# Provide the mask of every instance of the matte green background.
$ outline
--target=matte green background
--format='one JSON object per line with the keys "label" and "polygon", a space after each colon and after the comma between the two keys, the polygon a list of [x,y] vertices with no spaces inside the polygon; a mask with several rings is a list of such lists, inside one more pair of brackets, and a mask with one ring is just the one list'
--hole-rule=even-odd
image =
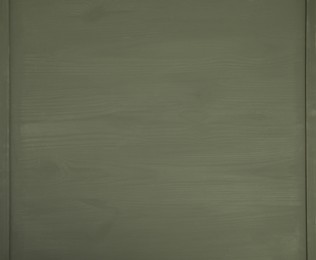
{"label": "matte green background", "polygon": [[194,260],[305,260],[305,214],[304,101],[305,3],[299,0],[105,0],[11,0],[12,170],[12,260]]}

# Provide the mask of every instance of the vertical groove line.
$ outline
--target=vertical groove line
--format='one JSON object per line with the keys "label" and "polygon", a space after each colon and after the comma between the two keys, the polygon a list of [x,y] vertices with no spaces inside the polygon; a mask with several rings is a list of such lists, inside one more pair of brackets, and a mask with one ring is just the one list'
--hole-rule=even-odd
{"label": "vertical groove line", "polygon": [[309,231],[311,223],[311,218],[313,215],[313,208],[311,204],[313,201],[311,196],[314,196],[314,188],[311,182],[313,179],[312,174],[314,169],[310,169],[310,165],[309,156],[311,150],[309,143],[309,136],[310,132],[308,120],[309,120],[309,105],[310,99],[307,97],[310,93],[311,84],[313,83],[311,80],[311,74],[310,70],[312,65],[311,63],[310,65],[311,59],[310,55],[312,55],[311,50],[312,46],[311,37],[312,37],[309,23],[314,22],[311,16],[311,12],[314,11],[308,9],[313,7],[313,3],[310,2],[310,0],[305,0],[305,222],[306,222],[305,226],[306,238],[305,236],[306,246],[306,260],[315,260],[309,258],[314,256],[314,252],[311,248],[310,242],[313,242],[313,230]]}
{"label": "vertical groove line", "polygon": [[13,259],[12,258],[12,178],[11,174],[12,174],[11,170],[12,166],[11,156],[12,146],[11,138],[12,132],[11,134],[12,116],[12,98],[11,81],[12,77],[11,70],[12,55],[11,50],[11,44],[12,40],[11,36],[11,0],[8,0],[8,40],[9,44],[8,65],[8,99],[8,164],[9,192],[8,196],[9,196],[9,209],[8,215],[9,213],[9,218],[8,247],[9,253],[8,251],[8,256],[9,260]]}
{"label": "vertical groove line", "polygon": [[308,74],[307,69],[308,56],[307,58],[308,52],[307,54],[308,37],[307,33],[308,33],[307,27],[308,21],[308,0],[305,0],[305,29],[304,34],[305,40],[304,44],[305,49],[304,56],[305,63],[304,68],[305,77],[304,82],[304,122],[305,122],[304,127],[304,142],[305,170],[305,223],[305,230],[306,256],[306,260],[310,259],[309,258],[309,254],[308,249],[309,251],[308,236],[309,236],[308,229],[308,213],[309,215],[308,208],[309,201],[308,198],[308,150],[307,146],[308,140],[308,136],[307,115],[307,78]]}

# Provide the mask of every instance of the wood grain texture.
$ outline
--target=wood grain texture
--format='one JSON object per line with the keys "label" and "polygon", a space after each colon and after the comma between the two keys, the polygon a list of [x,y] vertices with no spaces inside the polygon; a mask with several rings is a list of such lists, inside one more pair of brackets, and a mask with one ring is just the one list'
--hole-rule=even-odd
{"label": "wood grain texture", "polygon": [[12,0],[12,138],[13,153],[12,160],[12,260],[101,260],[193,260],[305,260],[306,249],[305,208],[305,6],[302,0],[181,0],[104,0]]}
{"label": "wood grain texture", "polygon": [[316,25],[316,21],[315,17],[316,13],[316,6],[314,0],[307,0],[307,5],[306,12],[307,16],[306,23],[306,139],[307,171],[307,223],[307,259],[312,260],[316,259],[316,252],[315,248],[316,244],[316,209],[315,205],[316,201],[316,134],[316,127],[316,73],[315,75],[316,67],[316,44],[315,39]]}
{"label": "wood grain texture", "polygon": [[10,216],[9,211],[10,193],[9,191],[10,187],[9,164],[9,4],[8,0],[0,0],[0,260],[9,260],[9,236]]}

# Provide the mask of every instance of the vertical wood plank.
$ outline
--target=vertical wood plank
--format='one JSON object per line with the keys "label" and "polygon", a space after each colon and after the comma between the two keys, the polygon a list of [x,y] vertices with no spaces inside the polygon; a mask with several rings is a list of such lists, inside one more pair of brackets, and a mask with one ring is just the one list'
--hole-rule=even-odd
{"label": "vertical wood plank", "polygon": [[169,260],[173,259],[226,260],[306,260],[305,177],[305,2],[298,0],[262,1],[208,0],[120,0],[116,1],[82,0],[71,1],[15,0],[11,2],[11,83],[11,173],[12,217],[11,222],[12,260],[95,260],[106,259]]}
{"label": "vertical wood plank", "polygon": [[316,191],[316,177],[315,179],[316,171],[316,120],[316,87],[315,89],[316,76],[315,71],[316,67],[315,63],[316,59],[315,44],[315,33],[316,25],[315,16],[316,8],[314,0],[307,0],[306,3],[306,54],[306,149],[307,177],[306,181],[307,185],[307,259],[312,260],[316,259],[315,241],[316,227],[315,211]]}
{"label": "vertical wood plank", "polygon": [[0,0],[0,121],[1,119],[0,126],[0,259],[5,260],[9,259],[9,209],[10,205],[9,190],[10,183],[9,179],[9,0]]}

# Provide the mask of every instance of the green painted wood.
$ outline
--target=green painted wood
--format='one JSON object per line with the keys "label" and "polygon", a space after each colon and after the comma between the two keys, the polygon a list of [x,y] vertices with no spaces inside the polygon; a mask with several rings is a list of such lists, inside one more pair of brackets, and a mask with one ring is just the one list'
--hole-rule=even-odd
{"label": "green painted wood", "polygon": [[315,147],[316,137],[315,133],[316,127],[316,122],[315,118],[316,114],[316,91],[315,87],[316,81],[316,77],[315,73],[316,67],[315,36],[315,28],[316,22],[315,20],[316,8],[314,0],[308,0],[307,2],[306,37],[306,102],[306,135],[307,169],[306,181],[307,187],[307,239],[308,259],[310,260],[316,259],[316,253],[315,249],[316,245],[316,213],[315,209],[316,195],[316,154],[316,145]]}
{"label": "green painted wood", "polygon": [[224,260],[306,260],[305,174],[305,2],[296,0],[216,0],[212,1],[200,0],[132,0],[75,0],[11,0],[11,38],[12,60],[11,68],[12,104],[12,169],[12,260],[84,260],[88,259],[131,260],[175,260],[209,259]]}
{"label": "green painted wood", "polygon": [[10,186],[9,163],[9,5],[7,0],[0,0],[0,260],[9,260],[9,238],[10,216],[9,212],[10,206],[10,201],[9,190]]}

